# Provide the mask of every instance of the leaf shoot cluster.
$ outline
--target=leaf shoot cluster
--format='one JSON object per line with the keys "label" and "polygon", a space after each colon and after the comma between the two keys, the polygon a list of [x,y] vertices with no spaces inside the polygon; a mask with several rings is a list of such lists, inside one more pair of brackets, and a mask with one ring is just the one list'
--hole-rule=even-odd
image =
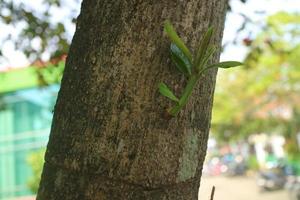
{"label": "leaf shoot cluster", "polygon": [[186,104],[187,104],[188,100],[192,93],[193,89],[200,78],[208,69],[215,68],[227,68],[234,67],[242,65],[242,63],[235,61],[229,61],[216,63],[208,65],[208,60],[212,57],[216,50],[216,47],[212,44],[213,28],[211,27],[208,29],[200,41],[199,45],[195,52],[194,56],[178,35],[173,26],[169,21],[165,21],[164,30],[167,35],[171,41],[170,49],[170,53],[171,59],[174,64],[179,71],[187,78],[187,84],[184,89],[180,98],[176,97],[176,96],[168,86],[164,83],[160,83],[158,87],[161,94],[166,97],[175,102],[175,104],[172,108],[168,109],[168,113],[172,116],[175,117]]}

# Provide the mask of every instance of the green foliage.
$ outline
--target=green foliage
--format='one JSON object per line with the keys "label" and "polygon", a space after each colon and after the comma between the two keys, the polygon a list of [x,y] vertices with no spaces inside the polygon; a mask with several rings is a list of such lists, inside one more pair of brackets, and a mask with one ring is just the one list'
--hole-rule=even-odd
{"label": "green foliage", "polygon": [[40,87],[53,84],[59,84],[61,80],[64,67],[65,63],[61,60],[60,62],[54,65],[52,64],[47,65],[49,66],[42,67],[32,66],[25,68],[17,70],[0,73],[0,93],[5,93],[24,89],[34,87]]}
{"label": "green foliage", "polygon": [[298,160],[300,157],[300,152],[298,147],[297,140],[296,138],[288,138],[286,141],[285,145],[285,149],[288,154],[289,159],[293,160],[297,160],[300,161]]}
{"label": "green foliage", "polygon": [[29,188],[33,193],[37,193],[39,185],[41,175],[43,167],[44,159],[45,149],[41,149],[37,151],[33,153],[32,153],[28,156],[27,161],[30,166],[32,170],[33,175],[32,176],[27,183]]}
{"label": "green foliage", "polygon": [[191,53],[184,43],[178,35],[175,30],[171,23],[168,21],[165,22],[164,31],[166,32],[170,39],[182,52],[189,60],[191,63],[192,59],[192,55]]}
{"label": "green foliage", "polygon": [[181,73],[185,74],[187,77],[191,75],[192,72],[191,71],[192,67],[190,62],[189,60],[182,52],[173,42],[170,47],[171,57],[171,58],[173,62]]}
{"label": "green foliage", "polygon": [[[49,59],[61,56],[62,54],[66,54],[69,48],[70,36],[68,36],[68,31],[69,25],[74,24],[74,19],[77,13],[75,9],[74,5],[79,5],[79,1],[75,0],[71,1],[68,6],[61,0],[43,0],[42,4],[38,8],[31,3],[26,3],[22,1],[4,0],[0,0],[0,23],[7,27],[7,37],[2,40],[1,43],[5,43],[7,41],[13,42],[15,49],[21,51],[33,62],[41,59],[41,55],[46,52],[52,55]],[[62,19],[54,15],[54,10],[68,9],[63,12],[66,17]],[[9,32],[10,28],[8,27],[14,27],[15,32]],[[34,41],[39,43],[38,47],[32,43]]]}
{"label": "green foliage", "polygon": [[162,83],[160,83],[159,86],[159,92],[166,97],[176,102],[179,102],[179,100],[168,87],[166,84]]}
{"label": "green foliage", "polygon": [[[300,131],[299,117],[297,113],[300,109],[300,66],[299,62],[300,54],[300,42],[299,38],[300,28],[300,15],[280,12],[268,18],[266,27],[253,39],[247,45],[249,51],[245,59],[243,70],[231,70],[225,71],[219,70],[218,83],[215,92],[212,123],[212,129],[218,139],[225,140],[232,140],[246,137],[251,134],[263,132],[266,133],[281,133],[285,137],[287,141],[291,140],[295,141],[295,134]],[[290,155],[300,150],[295,143],[291,143],[287,149]],[[231,94],[234,90],[234,95]]]}
{"label": "green foliage", "polygon": [[[198,71],[199,71],[205,66],[202,66],[206,63],[203,63],[204,60],[208,60],[211,55],[212,55],[213,51],[212,52],[213,47],[208,45],[210,44],[213,33],[213,29],[211,26],[207,31],[204,36],[201,40],[198,48],[195,60],[195,66]],[[207,49],[212,49],[209,51],[207,51]],[[206,56],[206,59],[205,58]]]}
{"label": "green foliage", "polygon": [[172,43],[170,49],[171,58],[175,65],[181,73],[185,75],[188,80],[186,87],[185,87],[179,100],[170,89],[163,83],[159,83],[159,92],[163,95],[176,102],[176,105],[168,110],[168,113],[172,116],[176,116],[179,112],[186,104],[197,82],[205,71],[211,68],[217,67],[224,68],[235,67],[243,64],[235,61],[229,61],[206,66],[207,62],[212,56],[215,50],[214,46],[211,44],[211,39],[213,35],[213,28],[211,27],[209,28],[200,42],[197,52],[195,56],[192,55],[190,51],[176,32],[174,28],[170,22],[166,21],[164,29]]}
{"label": "green foliage", "polygon": [[208,68],[206,69],[215,67],[222,68],[229,68],[239,66],[242,64],[240,62],[232,61],[226,61],[224,62],[223,62],[212,64],[206,67]]}
{"label": "green foliage", "polygon": [[259,168],[259,164],[255,155],[250,155],[247,160],[246,163],[247,163],[247,167],[252,170],[255,171],[257,171]]}

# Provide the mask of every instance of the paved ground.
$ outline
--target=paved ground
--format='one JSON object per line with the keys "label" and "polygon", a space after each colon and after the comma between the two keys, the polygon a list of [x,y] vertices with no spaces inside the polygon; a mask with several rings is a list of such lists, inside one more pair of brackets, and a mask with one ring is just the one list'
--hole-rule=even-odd
{"label": "paved ground", "polygon": [[217,177],[203,177],[201,183],[199,194],[199,200],[210,200],[211,189],[213,185],[216,187],[214,198],[214,200],[289,200],[287,192],[284,190],[269,192],[259,192],[255,182],[255,179],[247,177],[234,177],[228,178],[219,176]]}
{"label": "paved ground", "polygon": [[[203,177],[201,182],[201,186],[199,194],[199,200],[210,200],[210,195],[213,184],[216,188],[214,200],[289,200],[287,192],[283,190],[271,192],[266,192],[260,193],[256,185],[255,179],[247,177],[234,177],[228,178],[220,176],[215,177]],[[34,200],[34,197],[28,197],[26,198],[22,198],[17,200]]]}

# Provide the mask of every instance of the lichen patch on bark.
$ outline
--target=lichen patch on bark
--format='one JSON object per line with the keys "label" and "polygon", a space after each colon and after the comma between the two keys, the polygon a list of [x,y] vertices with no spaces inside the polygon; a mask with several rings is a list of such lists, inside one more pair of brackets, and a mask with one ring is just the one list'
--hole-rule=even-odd
{"label": "lichen patch on bark", "polygon": [[199,161],[199,140],[200,136],[198,131],[190,129],[188,129],[185,134],[183,138],[183,144],[184,142],[183,148],[183,152],[181,157],[179,160],[179,168],[177,180],[178,182],[185,181],[187,180],[195,177]]}

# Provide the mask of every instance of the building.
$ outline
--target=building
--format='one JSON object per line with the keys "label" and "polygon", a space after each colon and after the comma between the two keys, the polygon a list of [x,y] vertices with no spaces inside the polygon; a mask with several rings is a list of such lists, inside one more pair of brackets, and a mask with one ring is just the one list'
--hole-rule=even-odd
{"label": "building", "polygon": [[52,119],[52,112],[56,99],[59,88],[59,83],[65,62],[60,62],[56,65],[50,65],[46,67],[30,67],[19,69],[15,69],[0,73],[0,200],[5,199],[10,199],[14,197],[26,196],[32,194],[28,186],[28,182],[33,173],[27,160],[29,155],[38,150],[45,147],[47,143]]}

